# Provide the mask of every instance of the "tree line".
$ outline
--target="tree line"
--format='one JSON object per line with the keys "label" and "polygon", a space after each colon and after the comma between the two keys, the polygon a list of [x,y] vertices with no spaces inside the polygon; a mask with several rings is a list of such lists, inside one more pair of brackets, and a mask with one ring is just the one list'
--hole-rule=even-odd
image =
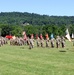
{"label": "tree line", "polygon": [[11,35],[19,36],[17,37],[22,36],[22,32],[25,31],[26,31],[27,35],[34,34],[34,35],[39,34],[40,34],[42,33],[44,37],[47,32],[49,35],[49,36],[53,33],[56,38],[56,35],[58,35],[62,36],[63,35],[64,37],[66,28],[68,28],[70,32],[70,36],[73,32],[74,34],[74,16],[56,16],[42,15],[37,14],[33,13],[23,12],[25,13],[19,12],[1,12],[0,15],[0,35],[4,36],[12,34]]}
{"label": "tree line", "polygon": [[[34,37],[37,33],[38,35],[43,34],[44,37],[47,32],[49,35],[50,36],[53,32],[55,38],[57,35],[61,36],[65,36],[66,26],[64,25],[61,26],[51,25],[40,26],[36,25],[37,26],[29,25],[25,26],[15,25],[0,25],[0,35],[5,37],[7,35],[14,35],[19,37],[22,36],[22,32],[25,31],[29,37],[30,34],[34,34]],[[72,26],[73,25],[69,26],[69,28],[70,34],[74,32],[74,25]]]}
{"label": "tree line", "polygon": [[17,25],[24,25],[28,23],[28,24],[35,25],[60,25],[58,26],[63,25],[73,25],[74,23],[74,16],[53,16],[45,15],[41,15],[33,13],[23,12],[1,12],[0,15],[0,24],[4,24]]}

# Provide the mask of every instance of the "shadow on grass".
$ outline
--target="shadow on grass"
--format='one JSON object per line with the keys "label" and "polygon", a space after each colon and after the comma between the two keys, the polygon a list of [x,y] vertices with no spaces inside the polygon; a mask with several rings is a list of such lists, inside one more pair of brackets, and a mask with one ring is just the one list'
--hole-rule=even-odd
{"label": "shadow on grass", "polygon": [[25,47],[20,47],[21,49],[25,49]]}
{"label": "shadow on grass", "polygon": [[59,52],[66,52],[66,50],[59,50]]}

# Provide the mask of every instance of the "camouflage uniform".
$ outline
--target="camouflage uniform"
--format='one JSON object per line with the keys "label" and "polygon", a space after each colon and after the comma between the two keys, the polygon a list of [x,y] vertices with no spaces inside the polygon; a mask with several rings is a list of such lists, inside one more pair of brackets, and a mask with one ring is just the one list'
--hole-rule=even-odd
{"label": "camouflage uniform", "polygon": [[65,38],[63,37],[61,39],[61,43],[63,49],[65,46]]}
{"label": "camouflage uniform", "polygon": [[31,49],[35,46],[34,45],[33,39],[29,39],[29,49]]}
{"label": "camouflage uniform", "polygon": [[54,38],[52,38],[51,41],[51,47],[54,48]]}
{"label": "camouflage uniform", "polygon": [[40,41],[41,47],[44,47],[44,39],[41,39]]}
{"label": "camouflage uniform", "polygon": [[49,47],[49,39],[50,38],[46,39],[46,47]]}
{"label": "camouflage uniform", "polygon": [[36,39],[37,45],[38,48],[40,45],[40,39],[39,37]]}
{"label": "camouflage uniform", "polygon": [[41,47],[44,47],[44,40],[42,34],[40,34],[40,41]]}
{"label": "camouflage uniform", "polygon": [[46,39],[46,47],[49,47],[49,38],[48,33],[45,35]]}
{"label": "camouflage uniform", "polygon": [[34,42],[33,35],[34,34],[30,35],[29,44],[29,49],[32,49],[34,46]]}
{"label": "camouflage uniform", "polygon": [[56,46],[57,48],[60,47],[61,38],[58,36],[57,35],[56,42]]}

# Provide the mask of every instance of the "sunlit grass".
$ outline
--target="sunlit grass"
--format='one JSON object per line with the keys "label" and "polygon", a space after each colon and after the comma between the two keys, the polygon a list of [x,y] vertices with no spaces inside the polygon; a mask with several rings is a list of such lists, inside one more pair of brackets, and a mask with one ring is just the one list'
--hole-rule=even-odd
{"label": "sunlit grass", "polygon": [[28,46],[11,46],[8,44],[9,45],[5,45],[1,47],[0,48],[0,75],[74,75],[74,47],[72,46],[72,42],[66,41],[66,47],[64,48],[49,48],[51,47],[47,48],[46,47],[44,48],[40,48],[42,47],[37,48],[35,44],[35,47],[34,48],[30,50],[29,48],[28,50]]}

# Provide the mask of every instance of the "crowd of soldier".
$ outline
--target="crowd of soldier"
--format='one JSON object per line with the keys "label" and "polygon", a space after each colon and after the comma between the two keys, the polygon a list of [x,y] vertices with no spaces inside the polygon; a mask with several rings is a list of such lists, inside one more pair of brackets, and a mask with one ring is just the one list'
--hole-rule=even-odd
{"label": "crowd of soldier", "polygon": [[[54,48],[54,47],[58,48],[62,47],[63,49],[65,46],[65,39],[62,35],[62,37],[58,36],[56,38],[52,38],[50,39],[47,33],[45,36],[47,38],[44,39],[41,33],[40,36],[36,35],[36,43],[37,47],[49,47]],[[34,38],[33,34],[31,34],[31,35],[25,38],[19,37],[21,38],[15,37],[17,38],[10,39],[10,45],[19,45],[17,46],[28,45],[29,47],[29,49],[35,48],[34,47],[35,42],[33,41],[35,41]],[[2,45],[7,44],[7,39],[2,37],[0,37],[0,46],[4,46]],[[73,42],[73,47],[74,45],[74,40]],[[56,45],[55,46],[55,44],[56,44]]]}
{"label": "crowd of soldier", "polygon": [[[10,39],[10,45],[16,45],[21,46],[25,44],[28,44],[30,49],[34,47],[34,40],[33,33],[32,35],[25,39],[24,40],[21,36],[20,38],[16,37],[15,39]],[[44,47],[44,39],[41,33],[39,38],[38,34],[37,36],[36,34],[36,39],[37,47],[41,47],[39,46]],[[56,47],[58,48],[60,44],[61,41],[62,47],[66,46],[65,45],[65,41],[64,37],[62,38],[60,38],[59,35],[56,39]],[[52,49],[54,46],[55,39],[53,38],[50,40],[47,34],[45,41],[46,41],[46,47],[49,47],[49,41],[51,44]],[[7,39],[2,37],[0,37],[0,46],[4,45],[2,44],[7,44]]]}
{"label": "crowd of soldier", "polygon": [[[45,41],[42,35],[42,34],[39,35],[41,36],[36,35],[36,41],[37,47],[48,47],[54,48],[55,46],[55,41],[56,43],[56,48],[62,47],[63,49],[65,46],[65,38],[62,36],[63,37],[57,36],[56,39],[54,38],[49,39],[48,35],[47,33]],[[29,42],[29,49],[33,48],[34,46],[34,38],[30,37],[29,40],[30,44]],[[50,46],[49,44],[50,42]],[[44,45],[44,43],[45,43],[45,44]],[[46,43],[46,46],[45,45]],[[61,45],[61,46],[60,47],[60,45]]]}

